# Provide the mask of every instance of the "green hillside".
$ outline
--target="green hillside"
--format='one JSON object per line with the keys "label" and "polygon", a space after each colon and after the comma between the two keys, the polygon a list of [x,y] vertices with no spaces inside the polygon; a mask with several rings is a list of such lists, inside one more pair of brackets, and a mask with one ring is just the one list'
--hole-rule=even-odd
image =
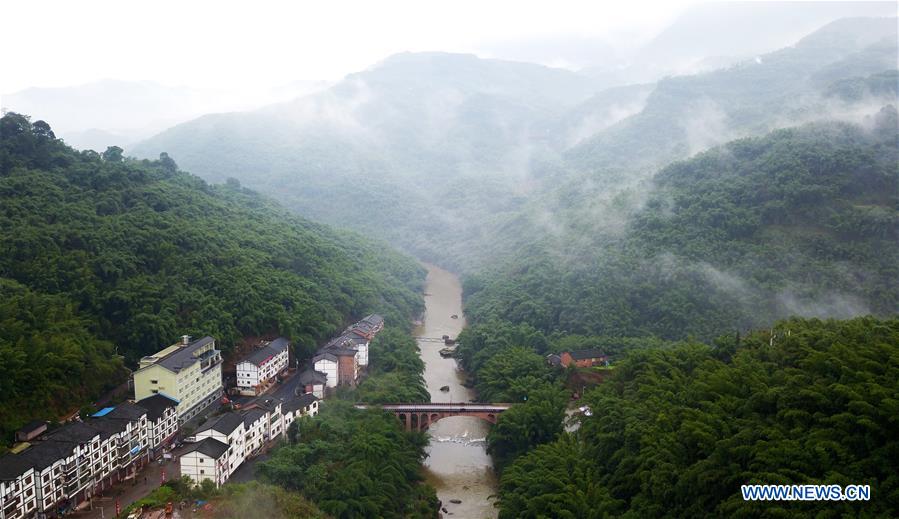
{"label": "green hillside", "polygon": [[[592,417],[582,417],[580,429],[521,456],[502,473],[499,497],[500,518],[537,517],[582,518],[621,517],[894,517],[899,509],[899,481],[896,477],[899,375],[899,321],[859,318],[847,321],[791,320],[780,322],[771,330],[719,341],[713,347],[696,343],[636,352],[620,362],[610,380],[587,393],[582,403],[592,408]],[[871,485],[871,501],[765,502],[743,501],[741,484],[780,484]]]}
{"label": "green hillside", "polygon": [[467,311],[476,323],[496,318],[516,322],[526,322],[542,330],[592,335],[640,336],[651,335],[672,339],[694,336],[710,338],[725,332],[763,326],[782,316],[799,315],[843,317],[869,313],[889,315],[899,308],[899,151],[895,108],[886,108],[870,124],[871,129],[843,124],[818,124],[778,131],[762,138],[739,140],[660,170],[643,205],[618,234],[603,231],[603,221],[579,220],[565,248],[535,247],[489,273],[472,276],[466,281]]}
{"label": "green hillside", "polygon": [[566,152],[566,157],[573,168],[594,173],[602,173],[655,169],[714,145],[745,136],[758,135],[784,125],[784,121],[800,121],[826,117],[833,108],[819,99],[831,83],[856,76],[865,76],[897,68],[897,27],[895,18],[851,18],[836,21],[803,38],[793,46],[760,56],[727,68],[701,74],[668,78],[659,82],[642,111],[601,132]]}
{"label": "green hillside", "polygon": [[0,291],[0,357],[4,366],[18,366],[3,383],[0,430],[6,432],[33,417],[52,418],[124,379],[121,355],[126,365],[175,341],[182,334],[215,336],[226,350],[243,336],[276,333],[291,337],[302,355],[346,324],[349,319],[376,311],[395,323],[406,322],[424,308],[419,292],[425,272],[415,262],[362,235],[338,231],[302,219],[234,182],[215,186],[180,170],[167,155],[155,161],[124,159],[119,149],[111,148],[104,154],[75,151],[55,138],[48,124],[11,113],[0,119]]}

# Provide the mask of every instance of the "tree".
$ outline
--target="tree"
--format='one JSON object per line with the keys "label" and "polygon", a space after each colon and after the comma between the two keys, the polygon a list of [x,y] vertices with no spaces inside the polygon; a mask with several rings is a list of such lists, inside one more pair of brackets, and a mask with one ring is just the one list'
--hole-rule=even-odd
{"label": "tree", "polygon": [[178,167],[174,160],[165,152],[161,152],[159,156],[159,163],[163,170],[173,173],[177,171]]}
{"label": "tree", "polygon": [[563,421],[565,417],[565,407],[568,401],[567,394],[561,387],[545,384],[534,388],[530,391],[526,402],[514,405],[498,416],[497,422],[487,435],[488,453],[493,455],[496,467],[501,470],[517,457],[539,445],[553,440],[563,432]]}
{"label": "tree", "polygon": [[42,138],[47,139],[55,139],[56,137],[49,124],[42,120],[38,120],[32,124],[32,130],[35,135]]}
{"label": "tree", "polygon": [[122,162],[124,150],[117,146],[109,146],[102,154],[103,160],[109,162]]}

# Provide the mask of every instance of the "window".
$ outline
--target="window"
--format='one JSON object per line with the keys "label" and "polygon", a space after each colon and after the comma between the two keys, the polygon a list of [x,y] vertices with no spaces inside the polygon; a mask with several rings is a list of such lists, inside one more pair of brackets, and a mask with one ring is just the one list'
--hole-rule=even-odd
{"label": "window", "polygon": [[150,380],[150,383],[153,384],[158,384],[158,380]]}
{"label": "window", "polygon": [[152,391],[151,389],[151,393],[156,394],[158,394],[159,391],[157,389],[153,389]]}
{"label": "window", "polygon": [[204,458],[198,458],[199,463],[203,463],[204,462]]}
{"label": "window", "polygon": [[201,475],[206,473],[205,472],[205,471],[201,469],[200,472]]}

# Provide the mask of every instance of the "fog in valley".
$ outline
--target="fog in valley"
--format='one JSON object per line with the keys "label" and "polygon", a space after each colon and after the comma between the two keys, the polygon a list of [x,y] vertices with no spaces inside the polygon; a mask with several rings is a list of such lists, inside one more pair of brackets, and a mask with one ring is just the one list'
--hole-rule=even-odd
{"label": "fog in valley", "polygon": [[[780,474],[786,482],[856,483],[865,469],[891,463],[850,464],[895,422],[895,400],[871,406],[846,386],[896,373],[893,327],[899,308],[899,10],[894,2],[678,2],[456,2],[425,7],[419,2],[336,3],[319,6],[198,2],[125,6],[109,2],[60,9],[44,31],[15,24],[0,34],[7,59],[0,83],[7,135],[35,135],[12,152],[1,150],[0,196],[10,196],[6,224],[35,229],[7,237],[8,260],[0,260],[0,288],[16,294],[37,290],[88,316],[84,329],[125,350],[110,374],[188,328],[221,337],[229,352],[251,337],[288,334],[305,362],[353,317],[376,312],[394,326],[359,393],[339,393],[348,402],[494,402],[516,404],[498,423],[457,416],[404,447],[431,456],[421,480],[398,511],[339,495],[323,472],[333,469],[297,440],[257,473],[338,517],[429,516],[427,503],[463,496],[450,511],[459,517],[571,516],[753,516],[730,486]],[[820,418],[850,414],[865,414],[866,441],[822,439],[815,470],[772,466],[818,430],[845,432],[848,422]],[[367,429],[390,431],[372,414],[365,425],[301,425],[300,438],[328,439],[374,464],[373,447],[341,444]],[[601,350],[613,357],[579,371],[550,368],[553,353]],[[38,17],[35,5],[18,3],[9,19]],[[354,410],[346,402],[326,419],[345,424]],[[741,441],[767,453],[762,461],[747,458]],[[752,421],[769,414],[778,420],[776,433]],[[28,212],[45,205],[67,208],[39,218]],[[781,385],[780,371],[803,375],[795,385]],[[899,510],[894,495],[871,515]],[[808,353],[829,340],[837,353]],[[85,223],[51,233],[53,226],[69,220]],[[646,485],[678,489],[650,496]],[[870,458],[894,455],[871,447]],[[0,423],[3,433],[23,420]],[[861,510],[843,502],[845,516]]]}

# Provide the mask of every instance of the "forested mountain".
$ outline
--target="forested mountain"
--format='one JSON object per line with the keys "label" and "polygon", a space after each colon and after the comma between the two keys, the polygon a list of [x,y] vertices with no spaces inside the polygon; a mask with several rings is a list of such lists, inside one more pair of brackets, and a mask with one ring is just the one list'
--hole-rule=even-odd
{"label": "forested mountain", "polygon": [[[560,433],[557,439],[517,458],[502,474],[499,497],[500,518],[539,517],[580,518],[633,517],[892,517],[899,508],[895,469],[897,462],[897,381],[899,377],[899,321],[859,318],[847,321],[790,320],[777,323],[772,330],[718,340],[715,345],[685,344],[666,349],[645,349],[625,357],[610,380],[587,393],[584,401],[593,411],[592,417],[581,417],[581,428],[574,434]],[[740,485],[753,484],[868,484],[872,492],[870,501],[767,502],[743,501]]]}
{"label": "forested mountain", "polygon": [[175,341],[182,334],[215,336],[226,350],[243,336],[276,333],[290,337],[302,355],[346,324],[349,319],[376,311],[396,323],[405,323],[424,308],[419,293],[425,272],[414,261],[355,233],[341,232],[301,219],[235,182],[215,186],[180,170],[166,154],[155,161],[124,159],[120,148],[111,148],[102,154],[75,151],[56,138],[47,123],[10,112],[0,120],[0,311],[0,362],[7,370],[0,405],[3,434],[33,417],[50,418],[84,402],[106,386],[123,381],[123,356],[126,364]]}
{"label": "forested mountain", "polygon": [[739,140],[659,171],[642,207],[615,233],[598,231],[586,216],[567,232],[571,243],[564,249],[547,247],[523,251],[510,263],[487,274],[470,276],[466,284],[466,310],[476,323],[494,318],[528,323],[544,331],[602,335],[712,338],[723,332],[766,325],[781,316],[798,315],[844,317],[869,313],[887,315],[899,310],[899,141],[895,108],[884,108],[865,128],[843,123],[818,123],[774,132],[766,137]]}
{"label": "forested mountain", "polygon": [[657,83],[602,89],[600,78],[535,65],[440,53],[402,54],[391,57],[368,70],[354,74],[320,94],[252,112],[209,115],[171,129],[132,148],[136,155],[149,158],[165,152],[207,180],[221,181],[231,177],[280,199],[290,208],[315,219],[370,232],[425,259],[470,272],[530,248],[565,227],[576,226],[582,210],[623,216],[643,199],[626,193],[667,163],[739,137],[761,135],[773,129],[825,118],[857,122],[896,98],[885,91],[860,90],[856,97],[833,95],[847,81],[861,81],[896,68],[896,19],[841,19],[805,37],[793,46],[703,74],[667,78]]}
{"label": "forested mountain", "polygon": [[897,25],[895,18],[851,18],[836,21],[801,39],[793,46],[747,60],[727,68],[696,75],[669,78],[659,82],[640,113],[628,118],[568,151],[566,155],[573,167],[590,172],[653,170],[670,162],[735,138],[763,133],[772,129],[800,122],[826,118],[835,112],[852,110],[822,100],[822,88],[841,79],[869,75],[896,68]]}
{"label": "forested mountain", "polygon": [[460,244],[463,233],[479,232],[476,222],[494,220],[494,215],[514,210],[531,187],[530,163],[547,154],[552,140],[537,123],[553,117],[594,94],[593,80],[568,71],[531,64],[480,59],[470,55],[438,53],[407,53],[390,57],[370,69],[348,77],[325,92],[253,112],[209,115],[173,128],[128,150],[139,156],[154,157],[164,150],[189,169],[214,182],[233,177],[250,186],[272,194],[302,214],[331,223],[368,231],[427,258],[441,257],[444,243]]}

